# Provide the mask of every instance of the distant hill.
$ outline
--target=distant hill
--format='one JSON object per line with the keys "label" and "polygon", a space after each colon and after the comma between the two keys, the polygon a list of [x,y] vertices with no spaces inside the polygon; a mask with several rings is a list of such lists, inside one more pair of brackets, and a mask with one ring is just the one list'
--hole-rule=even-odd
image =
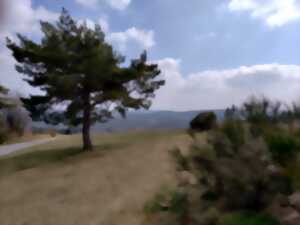
{"label": "distant hill", "polygon": [[[181,129],[188,128],[190,122],[197,114],[202,111],[188,111],[184,112],[164,111],[144,111],[142,112],[132,112],[128,113],[127,117],[124,119],[119,116],[112,120],[106,123],[102,124],[98,123],[93,126],[92,131],[106,131],[110,132],[132,130],[136,130],[159,129]],[[224,110],[215,110],[216,116],[217,114],[218,119],[222,120],[224,116]]]}
{"label": "distant hill", "polygon": [[[124,131],[133,130],[166,129],[183,129],[188,128],[190,121],[199,113],[207,110],[203,110],[201,111],[187,111],[183,112],[167,111],[137,111],[129,112],[126,118],[122,118],[121,116],[117,116],[113,119],[106,123],[96,123],[92,128],[92,132],[119,132]],[[36,122],[32,125],[36,128],[45,128],[50,127],[44,123],[40,122]],[[222,120],[224,116],[224,110],[213,110],[216,114],[219,120]],[[54,127],[60,130],[64,130],[65,127],[61,125]],[[75,129],[79,132],[81,130]]]}

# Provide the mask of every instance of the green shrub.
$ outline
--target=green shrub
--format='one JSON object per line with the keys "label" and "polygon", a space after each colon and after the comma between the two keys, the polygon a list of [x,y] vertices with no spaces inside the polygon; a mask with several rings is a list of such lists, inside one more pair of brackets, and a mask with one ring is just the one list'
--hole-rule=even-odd
{"label": "green shrub", "polygon": [[210,147],[193,146],[191,150],[191,167],[194,174],[200,182],[199,184],[202,191],[201,198],[205,201],[215,205],[221,204],[227,210],[262,210],[269,205],[277,194],[288,194],[292,192],[289,178],[281,173],[281,169],[273,163],[272,159],[269,154],[267,146],[262,139],[247,139],[243,145],[234,151],[230,147],[226,141],[226,137],[223,142],[218,135],[213,135],[211,139],[210,143],[217,143],[221,141],[218,145],[213,145]]}
{"label": "green shrub", "polygon": [[182,154],[180,150],[181,149],[175,148],[172,151],[171,149],[171,154],[173,158],[174,159],[177,166],[177,170],[189,170],[189,164],[188,159],[184,156]]}
{"label": "green shrub", "polygon": [[151,213],[149,214],[157,213],[163,211],[167,211],[167,208],[163,206],[163,202],[167,201],[166,200],[166,193],[160,192],[156,194],[152,200],[146,203],[144,209],[146,213]]}
{"label": "green shrub", "polygon": [[284,165],[290,160],[294,158],[299,150],[299,147],[297,139],[293,136],[285,132],[276,132],[265,137],[266,142],[274,160],[279,163]]}
{"label": "green shrub", "polygon": [[217,119],[217,118],[214,112],[203,112],[196,116],[190,123],[190,129],[201,132],[210,130],[216,127]]}
{"label": "green shrub", "polygon": [[163,189],[155,195],[153,199],[145,205],[145,211],[149,213],[154,213],[162,211],[167,211],[172,213],[181,214],[184,210],[185,212],[187,199],[186,193],[175,190],[171,190]]}
{"label": "green shrub", "polygon": [[1,114],[0,115],[0,144],[2,144],[6,141],[8,137],[7,132],[8,132],[5,126],[5,123]]}
{"label": "green shrub", "polygon": [[240,120],[228,120],[224,122],[221,128],[221,130],[230,141],[234,149],[235,151],[245,143],[245,128],[242,121]]}
{"label": "green shrub", "polygon": [[263,215],[258,214],[244,213],[233,213],[233,214],[225,216],[219,223],[219,225],[279,225],[281,224],[274,219]]}

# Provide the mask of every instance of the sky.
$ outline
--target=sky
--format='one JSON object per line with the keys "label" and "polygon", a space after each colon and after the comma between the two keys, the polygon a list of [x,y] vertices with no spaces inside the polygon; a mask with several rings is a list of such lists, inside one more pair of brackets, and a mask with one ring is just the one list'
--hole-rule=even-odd
{"label": "sky", "polygon": [[15,61],[5,46],[5,37],[15,38],[16,33],[21,33],[37,41],[41,36],[39,25],[39,20],[55,21],[63,6],[80,22],[85,21],[92,29],[97,22],[106,33],[106,40],[110,43],[129,60],[137,57],[143,50],[147,50],[150,61],[158,64],[162,72],[161,77],[166,80],[166,85],[158,91],[153,102],[152,110],[172,110],[179,111],[209,109],[222,109],[234,104],[240,104],[252,95],[263,96],[287,102],[299,102],[300,98],[300,51],[298,43],[300,39],[300,0],[294,0],[147,0],[0,0],[0,83],[21,94],[28,94],[34,92],[32,88],[22,81],[23,76],[14,70]]}

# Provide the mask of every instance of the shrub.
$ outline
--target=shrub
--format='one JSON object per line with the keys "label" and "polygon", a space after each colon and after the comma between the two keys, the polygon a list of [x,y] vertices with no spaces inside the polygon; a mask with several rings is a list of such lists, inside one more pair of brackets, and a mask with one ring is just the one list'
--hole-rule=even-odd
{"label": "shrub", "polygon": [[280,225],[280,223],[274,219],[264,215],[248,213],[234,213],[224,217],[219,223],[219,225]]}
{"label": "shrub", "polygon": [[173,158],[174,159],[177,166],[177,170],[189,170],[189,164],[188,159],[184,156],[182,154],[180,150],[181,149],[175,148],[172,151],[171,149],[171,154]]}
{"label": "shrub", "polygon": [[245,143],[245,128],[242,121],[240,120],[226,120],[223,124],[221,128],[222,133],[228,138],[232,145],[234,150],[236,150],[240,147]]}
{"label": "shrub", "polygon": [[215,127],[216,125],[217,118],[214,112],[203,112],[196,116],[190,123],[190,129],[201,132],[209,130]]}
{"label": "shrub", "polygon": [[50,128],[49,130],[48,128],[48,132],[51,137],[56,137],[57,133],[56,135],[56,130],[54,128]]}
{"label": "shrub", "polygon": [[271,134],[267,135],[265,138],[266,141],[273,158],[275,161],[283,165],[285,165],[290,160],[294,158],[299,150],[299,146],[296,138],[293,136],[287,133],[282,131],[283,132],[278,132]]}
{"label": "shrub", "polygon": [[171,190],[163,190],[157,194],[156,195],[153,200],[148,203],[145,205],[145,209],[146,213],[153,213],[166,212],[172,214],[176,216],[178,221],[182,224],[186,217],[188,207],[187,204],[188,204],[187,197],[186,193],[174,190],[170,191]]}
{"label": "shrub", "polygon": [[7,137],[7,132],[4,120],[2,114],[0,114],[0,144],[2,144],[7,140],[8,136]]}

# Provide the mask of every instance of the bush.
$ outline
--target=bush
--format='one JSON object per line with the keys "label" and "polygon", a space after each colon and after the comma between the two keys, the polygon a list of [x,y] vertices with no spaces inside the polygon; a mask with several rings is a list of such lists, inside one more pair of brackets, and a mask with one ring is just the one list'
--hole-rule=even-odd
{"label": "bush", "polygon": [[0,144],[2,144],[7,140],[8,136],[7,137],[7,132],[4,120],[2,114],[0,114]]}
{"label": "bush", "polygon": [[223,218],[219,223],[219,225],[280,225],[280,223],[274,219],[263,215],[258,214],[244,213],[233,213],[235,214],[228,215]]}
{"label": "bush", "polygon": [[297,139],[293,136],[287,133],[282,131],[283,132],[278,132],[271,134],[267,135],[265,138],[266,141],[273,158],[275,161],[283,165],[285,165],[290,160],[294,158],[299,150],[299,147]]}
{"label": "bush", "polygon": [[145,209],[146,213],[153,213],[166,212],[172,214],[176,216],[178,221],[182,222],[185,219],[188,207],[187,206],[188,202],[186,193],[174,190],[170,191],[171,190],[163,190],[157,194],[156,195],[153,200],[148,203],[145,205]]}
{"label": "bush", "polygon": [[182,154],[180,150],[181,149],[176,148],[172,150],[171,149],[171,154],[173,158],[174,159],[177,166],[177,170],[189,170],[189,164],[188,159],[184,156]]}
{"label": "bush", "polygon": [[214,112],[203,112],[196,116],[190,123],[190,129],[201,132],[205,131],[210,130],[215,127],[216,127],[217,118]]}
{"label": "bush", "polygon": [[236,150],[240,147],[245,143],[245,128],[242,121],[240,120],[226,120],[221,128],[222,133],[229,139],[232,145],[234,150]]}
{"label": "bush", "polygon": [[16,133],[20,136],[22,136],[28,127],[31,122],[31,120],[28,114],[24,108],[20,106],[16,106],[16,107],[4,110],[6,125],[10,133],[11,132]]}

